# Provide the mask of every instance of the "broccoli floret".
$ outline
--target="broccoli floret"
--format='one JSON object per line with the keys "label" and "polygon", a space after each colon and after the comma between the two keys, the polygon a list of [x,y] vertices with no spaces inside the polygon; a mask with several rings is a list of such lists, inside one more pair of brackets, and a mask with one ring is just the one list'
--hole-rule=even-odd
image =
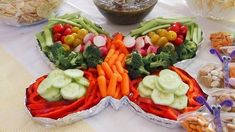
{"label": "broccoli floret", "polygon": [[137,52],[135,51],[133,52],[127,57],[126,64],[128,71],[129,76],[133,79],[140,77],[144,75],[149,75],[150,73],[144,68],[144,64],[142,60],[142,56]]}
{"label": "broccoli floret", "polygon": [[48,52],[48,55],[52,57],[49,57],[50,61],[52,61],[56,66],[57,67],[64,70],[67,69],[79,67],[77,68],[85,68],[83,60],[83,57],[81,53],[73,52],[74,51],[70,52],[72,51],[66,51],[61,44],[55,44],[50,47],[50,52]]}
{"label": "broccoli floret", "polygon": [[169,44],[167,45],[162,48],[162,52],[164,52],[170,55],[170,59],[169,57],[170,61],[171,66],[172,65],[178,62],[179,57],[178,56],[177,52],[175,50],[175,46],[173,44]]}
{"label": "broccoli floret", "polygon": [[83,55],[85,59],[86,63],[88,67],[96,67],[97,65],[102,63],[103,62],[103,58],[102,58],[100,50],[95,46],[91,45],[90,46],[89,45],[83,53]]}
{"label": "broccoli floret", "polygon": [[171,55],[165,52],[161,52],[161,53],[156,55],[154,58],[155,61],[154,61],[150,63],[150,67],[151,69],[155,69],[164,68],[164,69],[170,67],[168,66],[172,64],[171,63],[170,59]]}
{"label": "broccoli floret", "polygon": [[181,60],[190,59],[194,57],[196,54],[197,48],[198,48],[196,43],[195,43],[192,41],[185,41],[185,43],[176,48],[177,53],[178,53],[180,61]]}

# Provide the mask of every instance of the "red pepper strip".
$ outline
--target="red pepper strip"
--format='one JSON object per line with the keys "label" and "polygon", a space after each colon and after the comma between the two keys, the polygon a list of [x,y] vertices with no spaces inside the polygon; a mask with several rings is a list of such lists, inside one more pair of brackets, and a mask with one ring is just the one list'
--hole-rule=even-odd
{"label": "red pepper strip", "polygon": [[81,97],[81,98],[72,103],[71,105],[65,106],[64,107],[54,111],[48,113],[42,114],[37,114],[34,116],[39,117],[45,117],[49,118],[56,119],[63,117],[67,115],[72,111],[84,104],[85,100],[85,97]]}
{"label": "red pepper strip", "polygon": [[147,98],[141,97],[139,96],[137,100],[138,104],[144,103],[147,104],[153,105],[154,104],[151,98]]}
{"label": "red pepper strip", "polygon": [[48,108],[42,109],[32,110],[30,111],[33,116],[36,115],[40,114],[44,114],[54,111],[58,110],[63,108],[65,106],[58,106],[56,107]]}
{"label": "red pepper strip", "polygon": [[91,73],[93,77],[94,76],[98,76],[97,69],[95,68],[89,68],[87,71]]}
{"label": "red pepper strip", "polygon": [[68,105],[72,103],[72,101],[58,101],[56,102],[49,102],[45,103],[31,104],[27,105],[29,108],[33,110],[44,109],[53,107],[64,106]]}
{"label": "red pepper strip", "polygon": [[35,83],[33,85],[33,91],[36,92],[37,92],[38,87],[43,80],[48,76],[46,75],[43,76],[37,79]]}
{"label": "red pepper strip", "polygon": [[42,98],[42,97],[38,95],[39,94],[35,92],[33,93],[32,93],[29,97],[27,101],[28,101],[28,103],[36,104],[41,103],[45,103],[46,101],[46,100]]}
{"label": "red pepper strip", "polygon": [[29,95],[33,93],[33,87],[32,89],[33,85],[32,83],[27,89],[26,92],[27,99]]}
{"label": "red pepper strip", "polygon": [[139,107],[146,112],[149,112],[149,109],[148,108],[149,104],[141,103],[137,105],[139,106]]}
{"label": "red pepper strip", "polygon": [[[177,120],[177,118],[179,114],[180,113],[177,113],[174,109],[168,108],[160,107],[157,109],[158,108],[151,106],[153,105],[149,105],[148,109],[149,107],[149,112],[155,115],[170,119],[175,120]],[[163,108],[165,109],[162,109]]]}
{"label": "red pepper strip", "polygon": [[195,106],[191,107],[186,107],[183,112],[184,113],[198,110],[201,106]]}
{"label": "red pepper strip", "polygon": [[140,78],[138,79],[136,79],[132,81],[131,82],[130,86],[131,94],[129,94],[129,99],[134,102],[135,102],[138,96],[139,96],[139,91],[138,93],[137,87],[139,83],[142,79]]}

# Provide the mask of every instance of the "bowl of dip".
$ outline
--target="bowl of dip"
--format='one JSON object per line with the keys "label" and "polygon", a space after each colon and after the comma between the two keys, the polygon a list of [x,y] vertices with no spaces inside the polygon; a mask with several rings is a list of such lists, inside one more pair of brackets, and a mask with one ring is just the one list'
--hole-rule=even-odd
{"label": "bowl of dip", "polygon": [[124,25],[128,25],[137,23],[141,21],[145,16],[149,14],[154,7],[158,1],[159,0],[93,0],[94,2],[94,3],[103,16],[107,18],[110,21],[116,24]]}

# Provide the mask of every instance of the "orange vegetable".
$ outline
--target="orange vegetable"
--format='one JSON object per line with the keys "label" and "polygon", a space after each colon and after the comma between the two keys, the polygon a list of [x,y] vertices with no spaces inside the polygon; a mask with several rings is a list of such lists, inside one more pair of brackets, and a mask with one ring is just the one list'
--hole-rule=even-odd
{"label": "orange vegetable", "polygon": [[120,82],[122,81],[122,76],[121,75],[118,71],[115,65],[112,65],[111,67],[114,73],[116,73],[118,78],[117,77],[119,83]]}
{"label": "orange vegetable", "polygon": [[102,75],[98,77],[97,80],[100,92],[101,96],[103,97],[107,96],[106,90],[107,92],[106,80],[105,76]]}
{"label": "orange vegetable", "polygon": [[113,41],[113,42],[116,47],[118,47],[119,51],[120,51],[125,54],[128,54],[129,53],[127,49],[122,41],[123,40],[117,40]]}
{"label": "orange vegetable", "polygon": [[125,96],[129,95],[130,91],[129,82],[130,82],[129,77],[127,73],[123,73],[122,76],[121,89],[122,94]]}
{"label": "orange vegetable", "polygon": [[111,41],[111,39],[109,37],[107,40],[107,48],[110,49],[112,44]]}
{"label": "orange vegetable", "polygon": [[121,74],[124,73],[124,70],[122,65],[120,61],[117,61],[116,64],[117,71]]}
{"label": "orange vegetable", "polygon": [[114,98],[118,99],[118,97],[121,91],[120,90],[120,85],[117,85],[116,90],[114,97]]}
{"label": "orange vegetable", "polygon": [[119,51],[115,51],[115,52],[108,61],[108,64],[111,66],[114,64],[118,57],[119,53]]}
{"label": "orange vegetable", "polygon": [[230,69],[230,78],[235,78],[235,66],[231,66]]}
{"label": "orange vegetable", "polygon": [[105,73],[101,66],[102,65],[97,65],[97,67],[98,75],[101,76],[101,75],[105,76]]}
{"label": "orange vegetable", "polygon": [[114,97],[115,95],[116,88],[117,84],[117,77],[116,73],[114,73],[110,80],[107,91],[107,95]]}
{"label": "orange vegetable", "polygon": [[118,56],[117,61],[118,61],[122,62],[125,56],[125,55],[126,54],[122,53]]}
{"label": "orange vegetable", "polygon": [[113,76],[113,73],[110,67],[107,62],[103,62],[101,66],[102,66],[102,68],[109,79]]}
{"label": "orange vegetable", "polygon": [[123,36],[124,37],[122,33],[119,32],[115,34],[114,33],[113,40],[123,40]]}
{"label": "orange vegetable", "polygon": [[111,48],[108,53],[107,56],[106,56],[104,61],[106,61],[106,62],[112,57],[115,52],[115,49]]}
{"label": "orange vegetable", "polygon": [[126,56],[125,56],[121,63],[122,65],[122,67],[124,67],[126,62]]}

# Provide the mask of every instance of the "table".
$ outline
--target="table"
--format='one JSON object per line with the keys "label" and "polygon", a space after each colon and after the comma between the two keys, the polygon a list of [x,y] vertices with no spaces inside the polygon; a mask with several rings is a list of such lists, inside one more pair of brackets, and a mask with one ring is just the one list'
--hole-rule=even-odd
{"label": "table", "polygon": [[[136,132],[143,131],[147,132],[162,131],[168,132],[172,131],[177,132],[185,131],[181,128],[173,129],[169,129],[152,123],[136,115],[126,107],[124,107],[118,111],[116,111],[109,107],[99,114],[95,116],[76,123],[65,127],[53,128],[46,128],[32,121],[27,114],[23,104],[25,88],[34,80],[40,76],[50,72],[50,67],[44,62],[36,48],[37,43],[34,36],[36,32],[40,31],[45,23],[42,24],[20,28],[3,25],[5,24],[0,24],[0,94],[1,92],[0,101],[0,131],[81,131],[88,132],[86,131],[109,132],[115,132],[126,131],[130,132],[134,131]],[[197,21],[202,28],[205,34],[205,39],[195,62],[190,65],[186,69],[192,76],[196,77],[197,70],[203,65],[209,62],[219,62],[217,58],[209,54],[208,49],[210,49],[208,37],[211,32],[222,31],[235,31],[235,22],[215,21],[198,17]],[[126,26],[121,26],[115,25],[107,21],[99,12],[91,0],[66,0],[65,4],[62,8],[62,11],[81,10],[84,14],[84,15],[90,18],[103,27],[112,34],[118,31],[122,32],[126,34],[132,29],[136,27],[136,25]],[[149,19],[160,16],[168,17],[175,16],[193,16],[186,5],[184,0],[160,0],[153,10],[145,19]],[[70,7],[72,3],[74,7]]]}

